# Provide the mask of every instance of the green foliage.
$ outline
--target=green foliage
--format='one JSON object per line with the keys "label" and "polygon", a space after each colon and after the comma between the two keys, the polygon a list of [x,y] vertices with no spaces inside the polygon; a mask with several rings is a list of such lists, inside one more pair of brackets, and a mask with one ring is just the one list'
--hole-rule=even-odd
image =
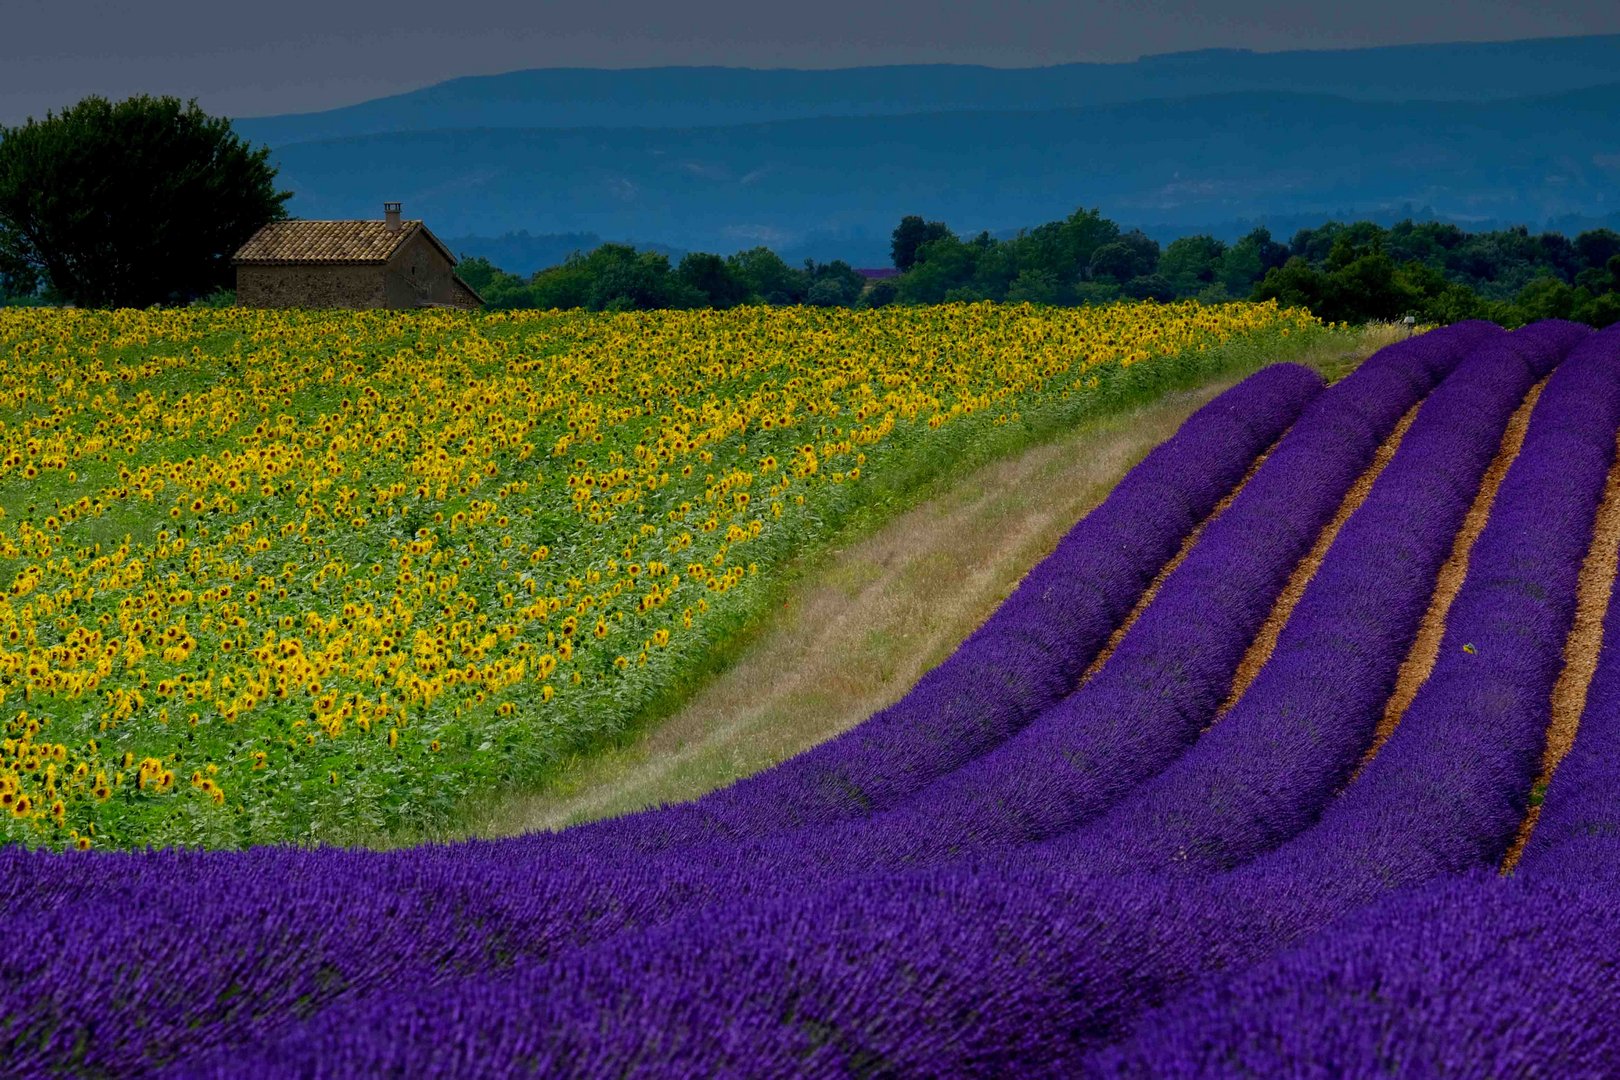
{"label": "green foliage", "polygon": [[1226,245],[1219,240],[1206,235],[1179,238],[1171,243],[1163,250],[1159,260],[1158,271],[1180,295],[1188,295],[1214,282]]}
{"label": "green foliage", "polygon": [[1020,271],[1007,290],[1006,300],[1013,303],[1022,302],[1053,305],[1061,303],[1065,297],[1062,285],[1054,273],[1048,270],[1031,268]]}
{"label": "green foliage", "polygon": [[1177,239],[1164,248],[1138,230],[1123,231],[1093,207],[999,240],[985,232],[962,239],[940,223],[909,215],[894,232],[896,248],[909,270],[868,286],[860,273],[841,260],[793,267],[765,246],[727,256],[691,252],[672,271],[665,256],[608,243],[523,281],[480,258],[464,258],[458,271],[493,306],[628,310],[652,307],[731,307],[741,303],[876,308],[895,303],[918,304],[988,301],[1062,306],[1112,303],[1121,300],[1225,302],[1237,298],[1269,299],[1305,307],[1329,322],[1395,321],[1409,315],[1433,324],[1484,317],[1515,326],[1534,318],[1562,317],[1604,326],[1620,319],[1620,234],[1600,229],[1569,238],[1517,229],[1471,235],[1450,224],[1406,221],[1387,229],[1370,222],[1332,223],[1299,233],[1285,246],[1261,226],[1230,245],[1206,234]]}
{"label": "green foliage", "polygon": [[805,272],[810,283],[806,295],[806,302],[812,305],[826,307],[836,306],[851,307],[858,301],[865,287],[865,280],[860,273],[842,259],[822,264],[807,259],[805,266]]}
{"label": "green foliage", "polygon": [[94,95],[57,114],[16,127],[0,127],[0,281],[7,293],[28,292],[42,282],[80,307],[144,307],[156,303],[182,303],[232,285],[232,253],[266,222],[286,217],[283,205],[292,193],[275,191],[268,147],[252,150],[234,134],[228,120],[206,116],[193,101],[143,95],[115,103]]}
{"label": "green foliage", "polygon": [[882,279],[874,282],[859,299],[857,307],[864,309],[875,309],[885,307],[896,302],[898,298],[898,285],[893,279]]}
{"label": "green foliage", "polygon": [[1157,266],[1160,255],[1159,245],[1137,229],[1095,249],[1089,262],[1090,276],[1095,279],[1104,279],[1123,284],[1133,278],[1153,273]]}
{"label": "green foliage", "polygon": [[677,276],[684,285],[702,295],[704,306],[721,309],[727,309],[743,302],[748,298],[748,286],[725,260],[714,254],[694,252],[684,256],[676,271]]}
{"label": "green foliage", "polygon": [[1135,300],[1152,300],[1160,302],[1168,302],[1177,298],[1177,291],[1166,277],[1157,273],[1135,276],[1122,285],[1121,292],[1124,297]]}
{"label": "green foliage", "polygon": [[770,304],[794,304],[803,301],[809,285],[806,275],[792,268],[774,252],[762,245],[730,256],[726,262],[733,272],[746,286],[749,296],[758,302]]}
{"label": "green foliage", "polygon": [[492,264],[487,258],[462,254],[458,259],[456,270],[457,275],[480,295],[485,295],[503,277],[511,277]]}
{"label": "green foliage", "polygon": [[921,216],[909,215],[904,217],[892,234],[891,255],[894,267],[903,273],[910,270],[918,261],[920,249],[926,245],[935,241],[954,237],[950,229],[942,222],[925,222]]}
{"label": "green foliage", "polygon": [[923,244],[916,253],[916,262],[910,272],[902,275],[898,294],[903,302],[917,304],[943,303],[952,289],[965,288],[974,276],[982,249],[965,244],[954,236],[948,235]]}
{"label": "green foliage", "polygon": [[1271,270],[1282,266],[1288,259],[1288,249],[1273,241],[1268,230],[1259,227],[1232,245],[1223,253],[1215,273],[1215,279],[1228,294],[1235,296],[1245,295]]}
{"label": "green foliage", "polygon": [[1447,323],[1472,318],[1489,318],[1510,327],[1545,318],[1569,319],[1601,327],[1620,321],[1620,236],[1609,230],[1595,230],[1570,240],[1556,233],[1533,236],[1523,228],[1471,235],[1447,224],[1404,222],[1387,230],[1366,221],[1349,225],[1333,223],[1297,234],[1288,248],[1293,254],[1286,264],[1268,271],[1250,297],[1304,306],[1327,321],[1395,320],[1410,314],[1422,322]]}
{"label": "green foliage", "polygon": [[193,300],[189,306],[214,309],[223,309],[235,306],[237,297],[235,289],[219,289],[207,295]]}

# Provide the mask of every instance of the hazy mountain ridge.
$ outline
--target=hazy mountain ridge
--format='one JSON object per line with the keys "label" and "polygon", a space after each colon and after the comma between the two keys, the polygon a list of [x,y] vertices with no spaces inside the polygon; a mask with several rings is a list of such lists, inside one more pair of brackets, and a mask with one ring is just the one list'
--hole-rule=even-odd
{"label": "hazy mountain ridge", "polygon": [[634,237],[690,249],[730,251],[760,243],[790,249],[817,235],[834,247],[840,237],[870,247],[906,212],[942,219],[961,230],[1003,229],[1053,220],[1085,204],[1123,221],[1225,222],[1245,218],[1425,205],[1448,218],[1536,221],[1563,214],[1605,215],[1620,207],[1620,84],[1499,102],[1368,102],[1321,94],[1250,92],[1033,111],[977,110],[869,117],[829,117],[726,127],[557,129],[488,127],[359,136],[288,144],[274,151],[283,182],[297,193],[288,210],[303,217],[373,216],[382,198],[400,198],[443,237],[517,231]]}
{"label": "hazy mountain ridge", "polygon": [[1564,92],[1613,81],[1620,70],[1620,34],[1507,42],[1395,46],[1363,49],[1257,53],[1238,50],[1212,50],[1151,56],[1127,63],[1087,63],[1012,70],[947,64],[812,70],[679,67],[628,69],[541,69],[455,79],[407,93],[317,113],[237,119],[235,128],[250,140],[273,145],[374,133],[472,127],[589,128],[725,126],[833,116],[874,116],[967,109],[1032,111],[1230,92],[1323,93],[1365,101],[1444,100],[1490,101]]}

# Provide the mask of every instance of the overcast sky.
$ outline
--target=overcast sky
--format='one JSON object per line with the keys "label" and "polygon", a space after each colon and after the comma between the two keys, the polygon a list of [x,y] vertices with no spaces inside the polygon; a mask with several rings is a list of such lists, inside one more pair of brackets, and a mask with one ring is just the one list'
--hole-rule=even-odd
{"label": "overcast sky", "polygon": [[16,123],[97,92],[114,99],[141,92],[196,97],[205,111],[228,116],[250,116],[336,107],[465,75],[555,66],[630,67],[680,64],[817,68],[896,63],[960,62],[1012,67],[1079,61],[1124,61],[1149,53],[1217,46],[1273,50],[1523,38],[1620,32],[1620,4],[1610,0],[1545,0],[1534,5],[1506,0],[1247,0],[1144,2],[1125,0],[965,0],[944,4],[902,0],[802,0],[774,4],[757,0],[430,0],[278,0],[262,5],[211,0],[0,0],[0,123]]}

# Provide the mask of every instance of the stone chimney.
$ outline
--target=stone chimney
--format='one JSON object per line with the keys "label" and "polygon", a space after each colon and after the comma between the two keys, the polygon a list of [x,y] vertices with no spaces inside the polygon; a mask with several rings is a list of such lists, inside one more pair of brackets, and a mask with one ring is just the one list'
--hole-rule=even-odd
{"label": "stone chimney", "polygon": [[401,228],[401,202],[384,202],[385,224],[388,231],[396,234]]}

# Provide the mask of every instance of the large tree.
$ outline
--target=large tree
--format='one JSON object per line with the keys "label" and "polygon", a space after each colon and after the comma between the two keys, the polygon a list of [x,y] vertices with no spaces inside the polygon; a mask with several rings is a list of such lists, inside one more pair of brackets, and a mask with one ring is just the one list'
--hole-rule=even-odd
{"label": "large tree", "polygon": [[143,307],[158,302],[182,302],[232,285],[231,255],[265,223],[286,217],[283,205],[292,193],[275,191],[268,148],[252,149],[234,134],[228,120],[207,116],[191,101],[143,95],[115,103],[94,95],[63,111],[16,127],[0,127],[0,265],[34,267],[57,293],[79,306]]}
{"label": "large tree", "polygon": [[905,274],[918,262],[918,252],[924,245],[947,238],[954,238],[954,234],[944,222],[927,222],[919,215],[906,215],[891,235],[891,256],[894,267]]}

